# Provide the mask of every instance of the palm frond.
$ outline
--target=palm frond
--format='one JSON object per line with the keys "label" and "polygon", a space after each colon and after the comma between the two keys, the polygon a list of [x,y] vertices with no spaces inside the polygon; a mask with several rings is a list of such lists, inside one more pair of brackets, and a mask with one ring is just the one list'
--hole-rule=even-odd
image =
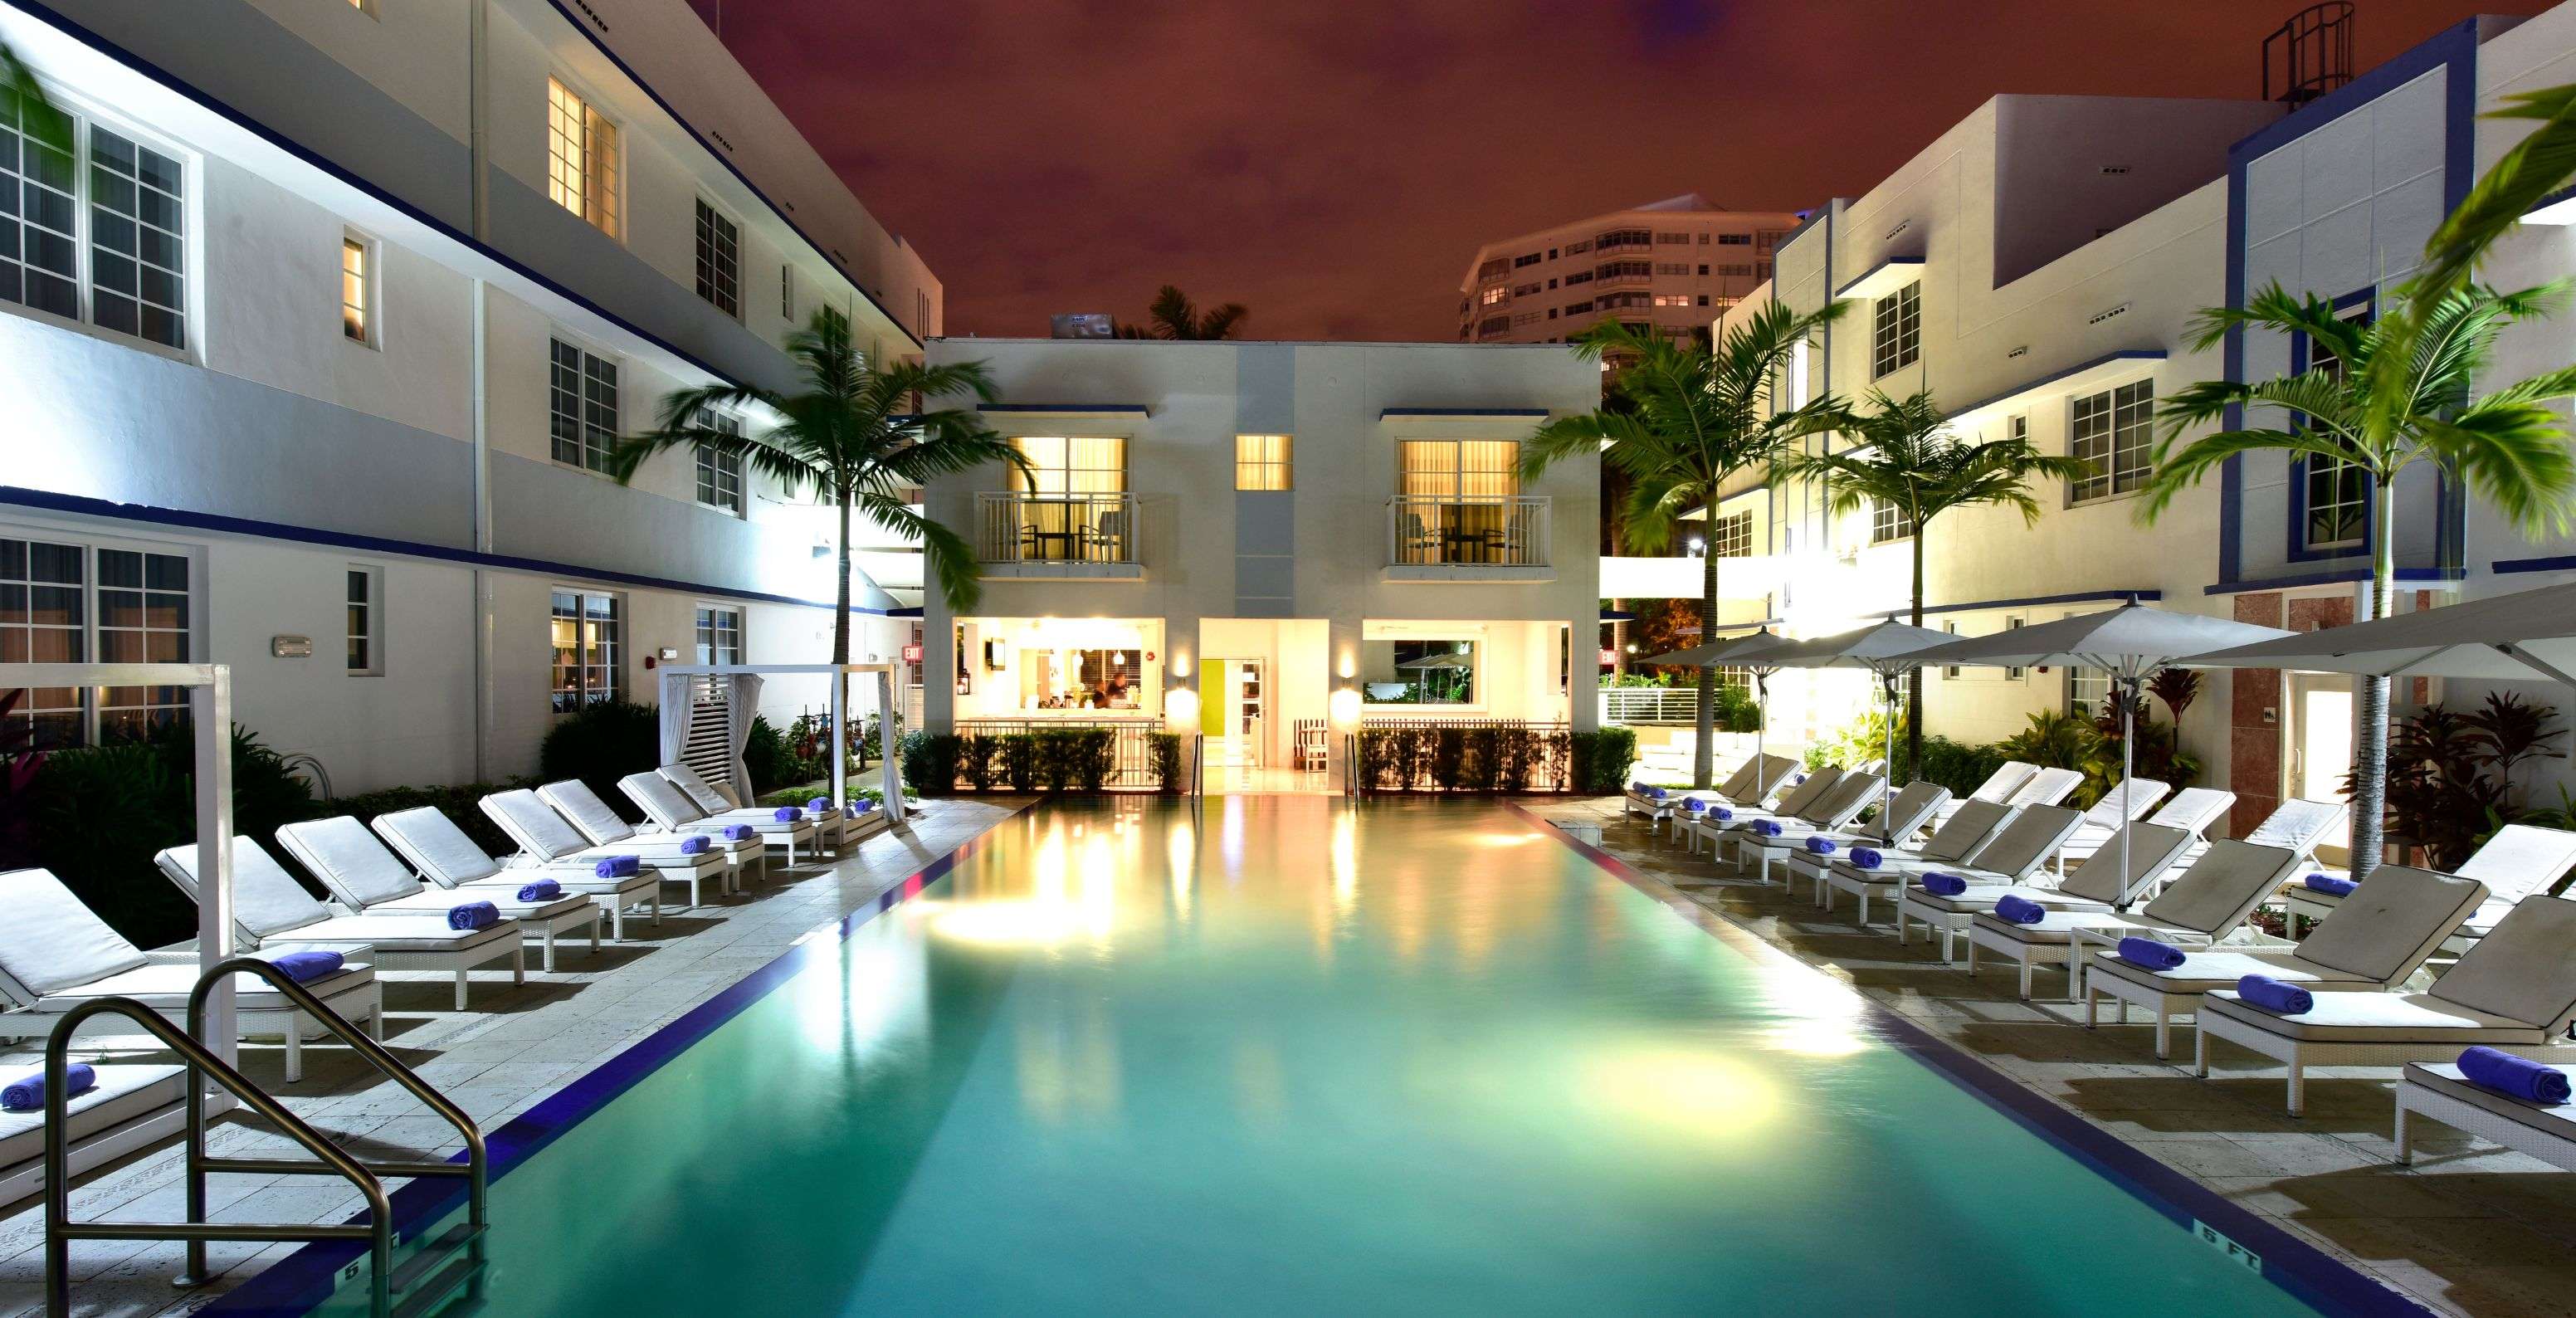
{"label": "palm frond", "polygon": [[2505,105],[2485,118],[2535,120],[2535,129],[2494,164],[2431,236],[2417,284],[2421,298],[2440,298],[2467,281],[2493,243],[2543,201],[2576,181],[2576,84],[2507,96]]}

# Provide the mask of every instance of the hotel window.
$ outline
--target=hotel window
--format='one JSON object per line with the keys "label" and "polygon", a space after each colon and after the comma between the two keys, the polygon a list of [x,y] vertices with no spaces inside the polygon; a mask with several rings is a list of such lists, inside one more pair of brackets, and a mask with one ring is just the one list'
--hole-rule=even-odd
{"label": "hotel window", "polygon": [[1872,500],[1871,507],[1871,544],[1876,545],[1904,539],[1914,534],[1914,524],[1897,505]]}
{"label": "hotel window", "polygon": [[[87,660],[86,547],[0,537],[0,663],[73,663]],[[85,690],[79,688],[21,689],[20,701],[9,713],[12,721],[31,729],[33,749],[41,750],[86,744]]]}
{"label": "hotel window", "polygon": [[1920,354],[1919,302],[1920,285],[1918,280],[1876,301],[1873,308],[1873,377],[1882,377],[1916,362]]}
{"label": "hotel window", "polygon": [[1479,297],[1480,305],[1491,306],[1504,302],[1509,296],[1507,288],[1498,284],[1482,288]]}
{"label": "hotel window", "polygon": [[613,362],[558,339],[551,342],[550,422],[553,460],[595,471],[607,471],[609,453],[616,444],[619,423],[618,366]]}
{"label": "hotel window", "polygon": [[2090,719],[2099,717],[2107,707],[2111,684],[2108,670],[2071,666],[2066,672],[2066,712],[2069,716]]}
{"label": "hotel window", "polygon": [[1752,555],[1752,512],[1746,511],[1717,518],[1712,525],[1707,549],[1710,556],[1721,558],[1748,557]]}
{"label": "hotel window", "polygon": [[14,95],[0,94],[0,299],[73,320],[81,317],[81,279],[78,259],[77,198],[78,175],[72,155],[49,148],[22,123]]}
{"label": "hotel window", "polygon": [[1409,499],[1421,498],[1454,501],[1486,501],[1512,497],[1518,494],[1519,443],[1507,440],[1441,440],[1404,440],[1400,447],[1401,493]]}
{"label": "hotel window", "polygon": [[618,128],[558,79],[550,78],[548,132],[549,198],[612,237],[620,236]]}
{"label": "hotel window", "polygon": [[695,662],[702,665],[738,665],[745,662],[743,613],[740,609],[700,605],[695,612]]}
{"label": "hotel window", "polygon": [[377,284],[375,250],[363,238],[345,234],[342,249],[342,309],[344,338],[372,347],[375,343],[374,291]]}
{"label": "hotel window", "polygon": [[1291,452],[1292,440],[1288,435],[1237,435],[1236,440],[1236,488],[1240,491],[1287,491],[1293,489]]}
{"label": "hotel window", "polygon": [[1479,703],[1478,674],[1480,646],[1473,639],[1362,639],[1361,686],[1365,703],[1471,706]]}
{"label": "hotel window", "polygon": [[86,318],[95,326],[176,349],[187,348],[185,165],[176,157],[98,124],[70,124],[74,140],[86,142],[89,169],[82,171],[76,158],[31,135],[14,100],[0,96],[0,299],[71,320]]}
{"label": "hotel window", "polygon": [[1031,437],[1019,437],[1012,441],[1028,465],[1026,470],[1015,464],[1011,469],[1010,479],[1012,492],[1042,496],[1121,494],[1127,491],[1126,439],[1122,437]]}
{"label": "hotel window", "polygon": [[[2343,460],[2304,455],[2297,462],[2305,512],[2301,530],[2303,549],[2310,551],[2357,550],[2366,544],[2370,494],[2367,474],[2360,466]],[[2340,377],[2343,368],[2335,353],[2325,344],[2308,339],[2309,371]],[[2337,313],[2339,318],[2367,326],[2373,318],[2373,305],[2367,300]]]}
{"label": "hotel window", "polygon": [[739,258],[740,246],[738,225],[700,198],[696,203],[695,234],[695,269],[697,294],[730,317],[740,317]]}
{"label": "hotel window", "polygon": [[1542,285],[1536,282],[1513,285],[1512,292],[1513,296],[1517,297],[1534,295],[1542,291]]}
{"label": "hotel window", "polygon": [[1591,282],[1594,277],[1591,271],[1574,271],[1563,276],[1563,283],[1568,287]]}
{"label": "hotel window", "polygon": [[[745,460],[740,452],[727,452],[702,444],[695,446],[696,468],[696,499],[699,504],[740,517],[746,515]],[[729,413],[703,409],[696,420],[700,427],[739,440],[744,434],[741,421]]]}
{"label": "hotel window", "polygon": [[[1945,665],[1942,669],[1942,676],[1945,681],[1959,679],[1963,673],[1963,665]],[[1955,636],[1959,635],[1959,624],[1953,620],[1941,624],[1941,630],[1948,635]]]}
{"label": "hotel window", "polygon": [[1691,272],[1691,266],[1687,263],[1679,263],[1665,262],[1656,264],[1655,273],[1660,276],[1688,276]]}
{"label": "hotel window", "polygon": [[346,671],[352,674],[377,675],[383,672],[381,656],[382,604],[381,574],[378,569],[352,565],[345,572],[346,626]]}
{"label": "hotel window", "polygon": [[1653,306],[1661,308],[1686,308],[1692,305],[1691,295],[1653,295]]}
{"label": "hotel window", "polygon": [[[187,663],[190,651],[189,561],[185,556],[100,547],[94,551],[97,586],[95,593],[95,654],[104,663]],[[187,690],[175,687],[111,687],[97,689],[96,734],[103,742],[148,736],[153,730],[185,721],[188,703]]]}
{"label": "hotel window", "polygon": [[1692,239],[1690,234],[1686,233],[1659,232],[1654,235],[1654,241],[1660,245],[1689,245]]}
{"label": "hotel window", "polygon": [[552,592],[550,627],[552,658],[551,701],[555,713],[570,713],[589,705],[617,700],[621,692],[622,626],[618,599],[614,595],[568,591]]}
{"label": "hotel window", "polygon": [[1717,245],[1751,245],[1753,241],[1752,235],[1741,233],[1725,233],[1717,236]]}
{"label": "hotel window", "polygon": [[[2005,670],[2007,680],[2022,680],[2026,675],[2027,669],[2019,667],[2010,667]],[[2005,627],[2007,631],[2021,629],[2025,624],[2025,619],[2016,617],[2006,619]]]}
{"label": "hotel window", "polygon": [[2080,502],[2134,490],[2149,473],[2154,399],[2152,380],[2141,380],[2075,399],[2070,407],[2069,454],[2090,464],[2093,473],[2072,483],[2069,501]]}

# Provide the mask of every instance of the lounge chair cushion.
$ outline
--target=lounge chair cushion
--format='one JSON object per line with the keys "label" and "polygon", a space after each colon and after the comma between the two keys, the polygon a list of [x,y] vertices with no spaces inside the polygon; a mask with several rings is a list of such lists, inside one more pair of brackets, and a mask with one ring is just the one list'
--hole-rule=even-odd
{"label": "lounge chair cushion", "polygon": [[2563,1025],[2576,1006],[2576,902],[2544,896],[2526,897],[2504,921],[2478,942],[2432,985],[2431,995],[2446,1003],[2536,1026]]}
{"label": "lounge chair cushion", "polygon": [[679,784],[662,775],[654,773],[637,773],[621,778],[618,784],[659,827],[669,830],[703,819],[706,813]]}
{"label": "lounge chair cushion", "polygon": [[0,968],[26,990],[39,995],[110,976],[147,964],[145,955],[106,925],[48,870],[28,869],[0,874],[0,910],[6,913],[5,936],[0,936]]}
{"label": "lounge chair cushion", "polygon": [[374,828],[435,882],[449,887],[501,875],[502,867],[438,808],[425,806],[377,817]]}
{"label": "lounge chair cushion", "polygon": [[2302,960],[2288,948],[2276,952],[2214,951],[2187,951],[2182,965],[2162,972],[2131,963],[2107,951],[2094,956],[2090,974],[2122,979],[2178,995],[2233,987],[2245,975],[2259,974],[2314,989],[2368,987],[2381,981],[2352,973],[2324,968]]}
{"label": "lounge chair cushion", "polygon": [[1985,848],[1975,854],[1978,868],[2016,878],[2036,868],[2082,821],[2078,812],[2058,806],[2036,805],[2024,807]]}
{"label": "lounge chair cushion", "polygon": [[1938,784],[1918,780],[1899,790],[1866,833],[1883,841],[1898,842],[1909,836],[1931,818],[1948,798],[1948,790]]}
{"label": "lounge chair cushion", "polygon": [[2222,789],[2202,788],[2187,788],[2171,796],[2150,818],[2149,822],[2162,826],[2180,828],[2196,836],[2202,833],[2232,806],[2236,794]]}
{"label": "lounge chair cushion", "polygon": [[677,786],[706,814],[717,814],[738,808],[739,803],[721,792],[699,774],[694,767],[685,763],[663,766],[659,773]]}
{"label": "lounge chair cushion", "polygon": [[521,931],[511,923],[499,922],[477,930],[453,930],[441,914],[394,913],[333,917],[297,929],[298,938],[321,942],[361,942],[387,953],[421,952],[440,953],[474,950],[491,943],[512,944],[521,938]]}
{"label": "lounge chair cushion", "polygon": [[1970,796],[1969,801],[2000,804],[2009,800],[2038,772],[2036,766],[2019,761],[2007,761],[1996,769]]}
{"label": "lounge chair cushion", "polygon": [[[178,1066],[105,1063],[91,1063],[96,1074],[96,1087],[69,1098],[66,1106],[69,1137],[76,1143],[98,1136],[122,1124],[184,1102],[184,1070]],[[0,1169],[12,1169],[44,1158],[44,1111],[0,1112]],[[20,1069],[5,1068],[13,1078]],[[39,1066],[25,1066],[24,1071],[35,1071]]]}
{"label": "lounge chair cushion", "polygon": [[1924,908],[1936,913],[1957,914],[1975,914],[1991,910],[2007,894],[2055,910],[2109,911],[2112,903],[2071,896],[2063,890],[2045,889],[1998,881],[1975,882],[1976,872],[1969,872],[1973,884],[1967,891],[1956,896],[1946,896],[1911,887],[1905,893],[1907,906]]}
{"label": "lounge chair cushion", "polygon": [[591,848],[591,844],[532,790],[515,789],[484,796],[480,805],[521,846],[542,860],[556,860]]}
{"label": "lounge chair cushion", "polygon": [[2035,772],[2010,798],[2010,803],[2022,806],[2056,806],[2083,783],[2083,774],[2075,769],[2047,768]]}
{"label": "lounge chair cushion", "polygon": [[[112,996],[132,997],[161,1012],[184,1012],[200,971],[194,963],[164,964],[147,965],[50,994],[43,1001],[49,1008],[60,1010],[90,999]],[[352,959],[332,974],[303,984],[306,989],[326,999],[375,979],[373,965]],[[236,1008],[242,1011],[284,1010],[290,1005],[286,998],[263,981],[238,974],[234,978]],[[255,955],[272,957],[307,945],[284,941],[263,946]]]}
{"label": "lounge chair cushion", "polygon": [[2144,937],[2168,938],[2174,931],[2172,927],[2105,910],[2049,910],[2038,923],[2021,924],[2001,919],[1988,912],[1981,912],[1975,916],[1974,927],[1990,935],[2001,934],[2021,944],[2065,946],[2071,944],[2073,933],[2080,929],[2108,929]]}
{"label": "lounge chair cushion", "polygon": [[2103,795],[2083,816],[2084,826],[2106,830],[2115,830],[2123,824],[2142,817],[2170,792],[2170,785],[2160,781],[2142,778],[2127,779],[2130,789],[2128,807],[2124,812],[2122,794],[2118,789],[2106,790]]}
{"label": "lounge chair cushion", "polygon": [[2482,1108],[2540,1133],[2576,1145],[2576,1104],[2544,1106],[2526,1102],[2466,1081],[2455,1063],[2408,1063],[2402,1077],[2448,1097]]}
{"label": "lounge chair cushion", "polygon": [[2283,803],[2242,841],[2259,846],[2286,847],[2299,856],[2306,856],[2327,831],[2344,817],[2347,808],[2343,804],[2295,799]]}
{"label": "lounge chair cushion", "polygon": [[2316,1043],[2423,1043],[2428,1053],[2450,1052],[2474,1043],[2538,1046],[2548,1042],[2547,1032],[2513,1019],[2445,1002],[2428,994],[2333,992],[2315,994],[2313,1010],[2297,1016],[2278,1015],[2243,1003],[2233,989],[2215,989],[2204,994],[2201,1010],[2253,1025],[2281,1037]]}
{"label": "lounge chair cushion", "polygon": [[634,836],[634,829],[588,786],[577,779],[544,784],[537,790],[543,801],[573,823],[575,827],[591,844],[598,845],[627,840]]}
{"label": "lounge chair cushion", "polygon": [[1994,802],[1972,800],[1963,804],[1928,838],[1918,854],[1926,860],[1956,860],[1981,846],[2011,812],[2011,808]]}
{"label": "lounge chair cushion", "polygon": [[2454,872],[2459,878],[2480,880],[2495,897],[2510,903],[2546,889],[2576,864],[2576,832],[2513,823],[2500,829]]}
{"label": "lounge chair cushion", "polygon": [[[255,940],[263,940],[333,918],[329,905],[311,895],[256,839],[236,835],[233,850],[235,923]],[[164,871],[194,899],[199,897],[199,878],[196,871],[196,848],[190,844],[165,850],[156,857]]]}
{"label": "lounge chair cushion", "polygon": [[424,884],[354,816],[343,816],[288,824],[277,830],[281,844],[321,878],[339,899],[361,908],[421,894]]}
{"label": "lounge chair cushion", "polygon": [[2146,920],[2213,936],[2221,934],[2241,922],[2295,860],[2295,853],[2286,847],[2234,840],[2216,841],[2178,878],[2141,911]]}
{"label": "lounge chair cushion", "polygon": [[2062,886],[2062,896],[2077,901],[2117,905],[2133,899],[2142,887],[2169,868],[2191,841],[2191,835],[2183,829],[2147,823],[2126,824],[2129,865],[2124,879],[2119,862],[2122,845],[2117,831],[2068,875]]}
{"label": "lounge chair cushion", "polygon": [[2344,971],[2375,982],[2386,982],[2412,969],[2482,898],[2486,888],[2479,882],[2414,867],[2382,865],[2338,906],[2333,916],[2318,924],[2299,947],[2302,959],[2328,969]]}

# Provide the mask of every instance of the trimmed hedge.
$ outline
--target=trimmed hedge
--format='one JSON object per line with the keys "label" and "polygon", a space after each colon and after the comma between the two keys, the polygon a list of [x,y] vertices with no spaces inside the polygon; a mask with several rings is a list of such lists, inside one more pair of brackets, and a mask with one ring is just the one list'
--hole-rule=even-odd
{"label": "trimmed hedge", "polygon": [[[1116,771],[1116,730],[1108,728],[1063,728],[1020,733],[960,735],[915,731],[904,734],[899,747],[906,784],[925,795],[947,794],[960,788],[983,792],[999,786],[1014,792],[1101,792]],[[1162,767],[1163,751],[1158,742],[1155,754],[1158,769]]]}
{"label": "trimmed hedge", "polygon": [[[1603,752],[1603,738],[1614,732],[1633,753],[1634,734],[1624,729],[1582,734],[1507,726],[1366,727],[1356,734],[1358,782],[1367,791],[1559,792],[1583,790],[1585,769]],[[1614,789],[1627,760],[1608,773]]]}

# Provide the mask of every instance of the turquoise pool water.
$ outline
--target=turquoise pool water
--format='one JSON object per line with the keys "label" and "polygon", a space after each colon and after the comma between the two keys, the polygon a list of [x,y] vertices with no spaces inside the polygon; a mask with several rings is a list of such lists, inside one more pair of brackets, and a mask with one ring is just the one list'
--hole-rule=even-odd
{"label": "turquoise pool water", "polygon": [[2304,1306],[1875,1034],[1855,997],[1814,971],[1713,938],[1504,808],[1233,797],[1188,810],[1140,803],[1052,806],[1013,820],[944,879],[817,952],[805,969],[497,1182],[487,1313],[536,1315],[966,1313],[2079,1313],[2131,1308],[2177,1314],[2305,1314]]}

